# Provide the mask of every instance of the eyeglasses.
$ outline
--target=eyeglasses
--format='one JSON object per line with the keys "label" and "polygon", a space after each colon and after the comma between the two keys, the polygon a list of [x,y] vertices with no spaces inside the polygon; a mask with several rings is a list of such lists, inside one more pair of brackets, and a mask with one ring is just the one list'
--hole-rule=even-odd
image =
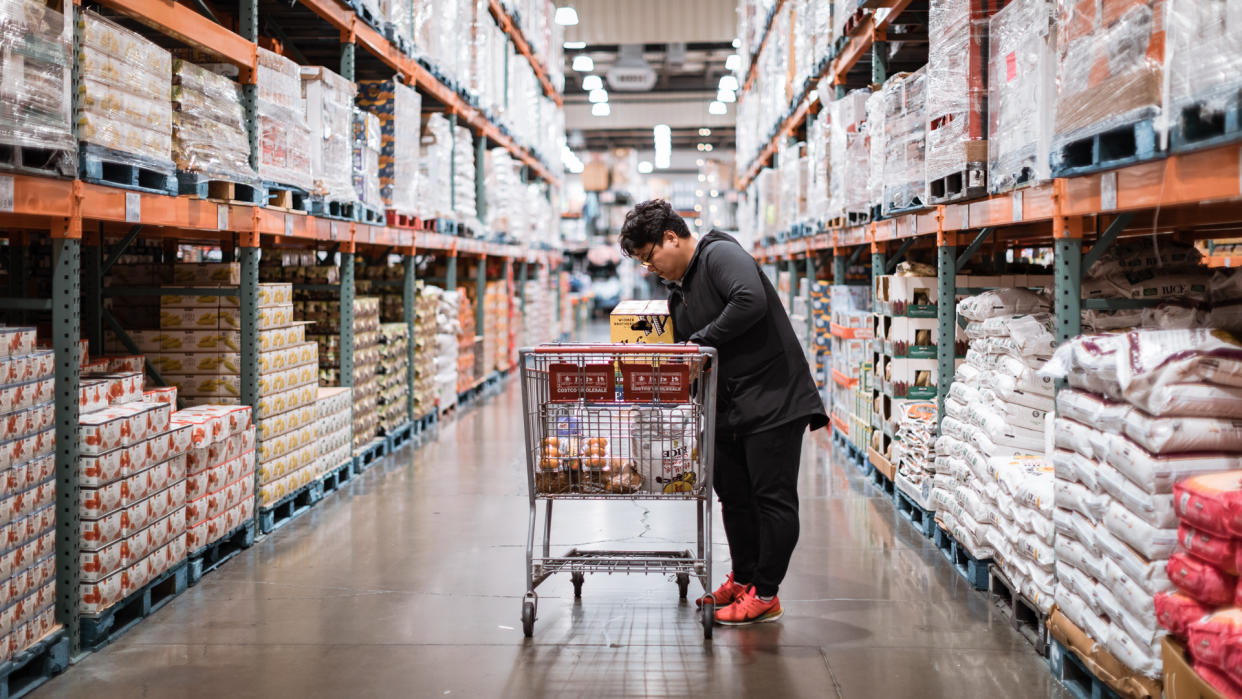
{"label": "eyeglasses", "polygon": [[659,245],[655,244],[652,244],[648,253],[644,256],[639,256],[640,264],[645,267],[651,267],[651,262],[658,247],[662,246],[663,240]]}

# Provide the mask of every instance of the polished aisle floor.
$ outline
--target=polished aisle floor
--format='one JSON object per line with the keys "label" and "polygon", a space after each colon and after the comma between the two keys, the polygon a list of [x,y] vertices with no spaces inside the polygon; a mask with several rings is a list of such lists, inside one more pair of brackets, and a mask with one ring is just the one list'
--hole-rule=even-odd
{"label": "polished aisle floor", "polygon": [[[113,644],[37,691],[35,697],[483,697],[612,696],[901,697],[1061,697],[1064,692],[1026,643],[868,483],[849,465],[837,464],[816,439],[807,438],[801,475],[802,537],[781,595],[787,613],[780,622],[746,628],[717,628],[713,642],[704,643],[692,602],[679,604],[673,581],[653,576],[588,577],[579,603],[566,576],[544,583],[534,639],[523,639],[519,615],[524,583],[524,539],[528,513],[517,380],[508,381],[504,394],[444,426],[439,440],[422,449],[400,451],[204,580]],[[684,547],[694,537],[694,515],[685,504],[627,502],[557,505],[553,543]],[[716,527],[717,579],[729,571],[723,529]]]}

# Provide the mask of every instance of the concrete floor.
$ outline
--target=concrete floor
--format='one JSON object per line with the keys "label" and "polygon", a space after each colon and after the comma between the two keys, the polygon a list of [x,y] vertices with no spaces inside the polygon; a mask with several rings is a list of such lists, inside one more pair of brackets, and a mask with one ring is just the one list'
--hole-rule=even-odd
{"label": "concrete floor", "polygon": [[[786,616],[779,622],[747,628],[716,628],[714,641],[704,642],[693,603],[679,603],[673,581],[656,576],[588,576],[581,601],[574,601],[568,577],[551,578],[542,588],[534,639],[523,639],[520,620],[528,500],[520,449],[519,385],[511,379],[504,394],[443,428],[438,442],[388,458],[307,513],[230,562],[103,651],[94,654],[36,692],[34,697],[548,697],[760,696],[765,697],[1067,697],[1028,645],[870,485],[811,438],[806,441],[801,478],[802,537],[781,593]],[[694,536],[693,512],[685,503],[558,503],[553,543],[684,547]],[[716,580],[728,572],[728,552],[716,514]]]}

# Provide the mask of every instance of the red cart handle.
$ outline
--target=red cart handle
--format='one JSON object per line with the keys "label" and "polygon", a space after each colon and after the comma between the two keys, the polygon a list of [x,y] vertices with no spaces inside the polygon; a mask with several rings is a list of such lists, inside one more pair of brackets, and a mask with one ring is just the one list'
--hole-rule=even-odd
{"label": "red cart handle", "polygon": [[695,354],[699,352],[701,346],[693,344],[567,344],[540,345],[534,348],[533,352],[539,354],[550,354],[570,352],[588,354]]}

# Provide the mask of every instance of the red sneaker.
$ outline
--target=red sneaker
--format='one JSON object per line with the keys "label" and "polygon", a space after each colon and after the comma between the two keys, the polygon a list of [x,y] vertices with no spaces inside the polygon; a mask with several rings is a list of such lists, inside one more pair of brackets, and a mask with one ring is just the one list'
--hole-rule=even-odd
{"label": "red sneaker", "polygon": [[[717,608],[725,607],[731,604],[746,591],[746,586],[741,585],[734,582],[734,574],[731,572],[727,577],[726,581],[710,595],[714,599],[714,603]],[[700,607],[708,601],[709,595],[705,595],[696,600],[696,605]]]}
{"label": "red sneaker", "polygon": [[770,601],[765,601],[759,598],[753,586],[749,586],[736,600],[732,605],[718,609],[715,613],[715,622],[725,625],[744,625],[778,620],[784,614],[778,597],[774,596]]}

